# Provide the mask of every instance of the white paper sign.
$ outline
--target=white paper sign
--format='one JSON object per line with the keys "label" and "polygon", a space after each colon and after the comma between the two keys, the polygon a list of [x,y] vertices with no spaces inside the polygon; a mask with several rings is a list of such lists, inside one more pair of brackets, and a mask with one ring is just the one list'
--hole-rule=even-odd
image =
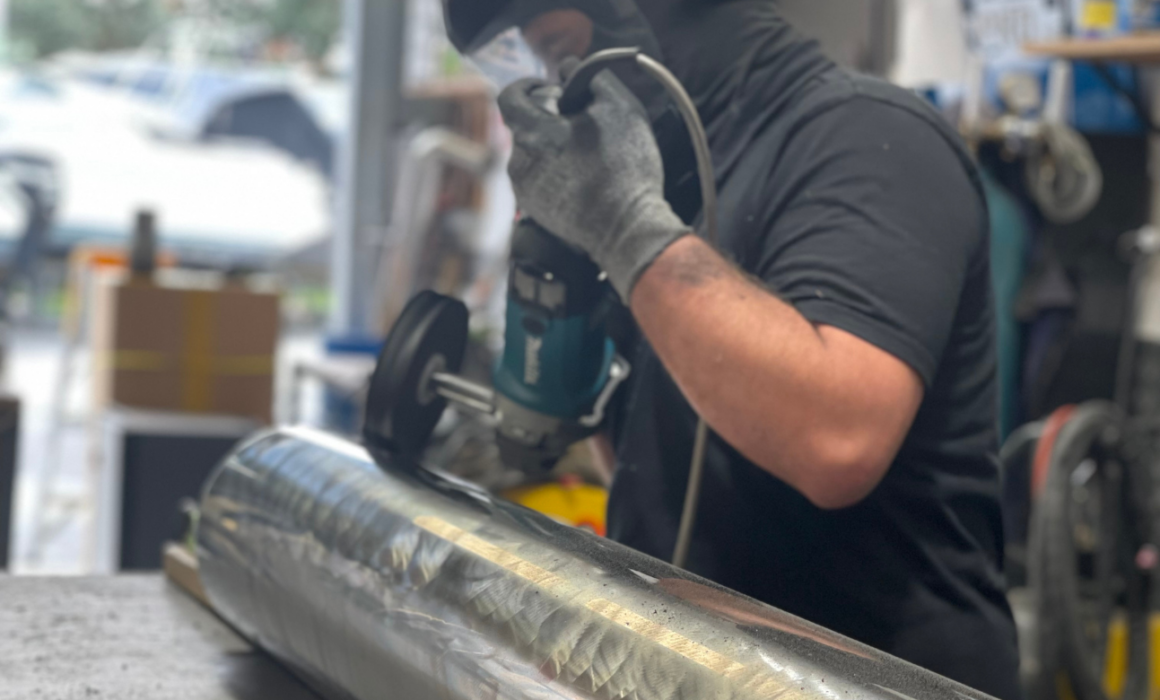
{"label": "white paper sign", "polygon": [[1065,28],[1066,0],[964,0],[967,16],[969,41],[972,49],[992,57],[1017,51],[1028,42],[1050,40],[1062,36]]}

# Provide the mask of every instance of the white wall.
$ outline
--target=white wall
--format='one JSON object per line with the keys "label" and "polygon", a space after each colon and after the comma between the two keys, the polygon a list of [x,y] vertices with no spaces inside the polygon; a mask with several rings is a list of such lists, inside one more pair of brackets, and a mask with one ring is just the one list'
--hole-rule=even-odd
{"label": "white wall", "polygon": [[895,35],[882,14],[892,0],[778,0],[777,4],[784,17],[799,31],[819,41],[828,55],[843,65],[868,72],[881,73],[889,69],[890,57],[882,54]]}
{"label": "white wall", "polygon": [[894,81],[909,87],[915,87],[944,82],[962,82],[966,79],[968,52],[961,0],[897,0],[899,13],[898,53],[892,76]]}
{"label": "white wall", "polygon": [[[960,81],[965,77],[967,60],[966,34],[960,0],[778,0],[779,7],[788,20],[803,33],[819,40],[830,56],[844,65],[864,70],[889,65],[888,76],[904,85],[914,87],[945,81]],[[893,60],[873,55],[887,47],[893,47]],[[882,23],[892,13],[897,24],[893,28]],[[885,9],[893,1],[893,12],[884,15]]]}

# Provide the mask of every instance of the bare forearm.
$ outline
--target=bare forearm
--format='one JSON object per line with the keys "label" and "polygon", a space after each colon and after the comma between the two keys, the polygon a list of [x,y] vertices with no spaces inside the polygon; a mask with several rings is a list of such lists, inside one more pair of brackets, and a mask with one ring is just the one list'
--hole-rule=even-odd
{"label": "bare forearm", "polygon": [[877,376],[862,361],[848,362],[844,356],[845,333],[812,325],[791,306],[745,278],[702,241],[689,236],[670,247],[642,276],[632,295],[632,311],[656,351],[693,406],[725,440],[755,462],[822,505],[838,507],[858,501],[882,476],[870,474],[891,462],[922,395],[898,411],[898,419],[887,420],[887,428],[898,422],[898,428],[883,431],[878,395],[892,395],[892,387],[878,385],[891,377]]}
{"label": "bare forearm", "polygon": [[746,280],[717,254],[696,239],[688,238],[675,245],[643,275],[632,298],[633,313],[656,351],[698,413],[724,438],[757,462],[769,462],[778,475],[792,482],[792,470],[802,462],[794,453],[805,447],[792,437],[814,427],[810,407],[817,399],[819,381],[826,381],[819,361],[825,350],[815,328],[793,308]]}

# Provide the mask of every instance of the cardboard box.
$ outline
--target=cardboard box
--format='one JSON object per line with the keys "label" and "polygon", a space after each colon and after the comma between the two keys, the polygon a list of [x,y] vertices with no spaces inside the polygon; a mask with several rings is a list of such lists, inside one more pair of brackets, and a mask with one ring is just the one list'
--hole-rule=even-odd
{"label": "cardboard box", "polygon": [[279,296],[236,287],[217,289],[184,288],[108,278],[99,281],[93,321],[94,387],[97,407],[113,404],[135,408],[242,416],[270,423],[272,410],[275,358],[280,326]]}

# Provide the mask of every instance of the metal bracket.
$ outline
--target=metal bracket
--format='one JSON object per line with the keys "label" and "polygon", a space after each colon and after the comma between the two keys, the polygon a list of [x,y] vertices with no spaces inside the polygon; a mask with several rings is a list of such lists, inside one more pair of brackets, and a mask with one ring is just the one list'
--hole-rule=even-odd
{"label": "metal bracket", "polygon": [[[422,382],[419,390],[421,394],[432,390],[426,386],[432,383],[434,393],[462,406],[482,414],[500,417],[494,390],[458,376],[440,371],[436,371],[430,374],[430,379]],[[624,358],[618,354],[613,357],[609,371],[609,381],[598,396],[591,413],[579,420],[580,425],[586,428],[595,428],[603,422],[607,406],[615,392],[631,373],[631,364]]]}
{"label": "metal bracket", "polygon": [[[429,379],[434,385],[434,393],[456,404],[485,415],[494,415],[496,411],[495,404],[495,394],[492,389],[451,373],[441,372],[435,372]],[[420,393],[425,390],[420,386]]]}
{"label": "metal bracket", "polygon": [[631,373],[631,364],[623,357],[618,354],[613,358],[609,372],[609,380],[595,403],[591,414],[580,419],[580,424],[587,428],[596,428],[603,422],[607,406],[615,392]]}

